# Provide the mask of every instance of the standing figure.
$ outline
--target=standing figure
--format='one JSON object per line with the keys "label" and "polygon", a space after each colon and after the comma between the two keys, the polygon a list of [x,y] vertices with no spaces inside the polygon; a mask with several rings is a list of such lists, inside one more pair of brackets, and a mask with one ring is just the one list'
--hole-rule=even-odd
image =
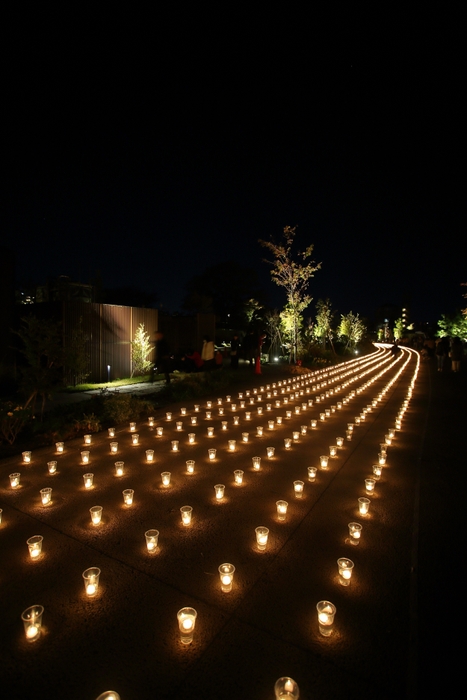
{"label": "standing figure", "polygon": [[203,338],[203,345],[201,355],[204,364],[204,368],[208,371],[212,370],[214,366],[215,347],[213,342],[207,334]]}

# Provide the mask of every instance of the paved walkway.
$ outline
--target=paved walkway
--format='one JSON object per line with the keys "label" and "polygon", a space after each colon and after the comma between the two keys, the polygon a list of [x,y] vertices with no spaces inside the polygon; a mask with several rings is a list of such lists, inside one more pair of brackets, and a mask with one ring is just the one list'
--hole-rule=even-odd
{"label": "paved walkway", "polygon": [[[347,387],[343,385],[354,375],[340,376],[335,383],[312,389],[325,381],[314,372],[310,384],[293,383],[293,392],[305,392],[284,405],[283,399],[291,395],[292,384],[275,388],[279,395],[251,404],[251,421],[245,420],[249,405],[232,410],[223,396],[224,417],[219,415],[217,403],[209,420],[205,401],[199,414],[188,404],[187,417],[180,415],[181,404],[172,406],[172,421],[156,414],[156,426],[163,427],[162,437],[147,425],[138,425],[139,445],[132,445],[128,427],[118,428],[118,458],[126,463],[124,476],[116,477],[106,432],[92,437],[90,466],[80,464],[81,441],[68,442],[63,456],[47,448],[34,452],[30,466],[17,457],[0,462],[0,507],[4,508],[0,534],[0,613],[2,621],[0,676],[5,697],[92,699],[111,687],[125,700],[201,698],[263,700],[274,698],[274,680],[287,674],[299,682],[301,698],[417,698],[417,652],[433,641],[433,609],[450,590],[443,569],[458,546],[454,538],[464,518],[460,508],[460,489],[453,487],[450,477],[465,471],[465,458],[457,448],[466,406],[464,376],[437,375],[422,363],[402,427],[388,451],[388,464],[376,486],[367,517],[359,515],[357,506],[385,435],[400,410],[416,366],[416,356],[404,351],[395,365],[369,385],[370,379],[391,365],[393,357]],[[405,369],[331,462],[308,481],[307,466],[319,466],[319,459],[406,363]],[[45,606],[42,635],[34,644],[26,641],[19,614],[34,603]],[[181,645],[175,613],[186,605],[198,610],[193,644]],[[319,632],[315,603],[323,599],[333,602],[337,610],[332,636],[323,638]],[[86,598],[81,573],[92,565],[102,570],[97,597]],[[227,561],[236,566],[232,592],[222,593],[217,567]],[[350,557],[356,566],[349,587],[340,585],[336,562],[339,557]],[[312,430],[310,421],[360,387],[355,397]],[[34,534],[43,534],[43,554],[31,561],[25,542]],[[145,549],[144,532],[151,527],[160,530],[159,547],[153,556]],[[448,648],[455,623],[440,614],[435,634],[442,631]],[[349,543],[348,522],[361,522],[362,536],[357,548]],[[256,547],[255,527],[268,526],[269,538],[265,552]],[[90,524],[89,507],[103,505],[103,520],[97,527]],[[275,502],[282,498],[290,503],[285,522],[278,521]],[[308,430],[286,451],[283,441],[304,424]],[[180,506],[193,506],[191,526],[181,525]],[[39,489],[52,486],[52,504],[42,507]],[[21,471],[21,488],[9,488],[8,474]],[[123,505],[122,489],[135,489],[133,506]],[[303,498],[294,498],[292,481],[304,480]],[[342,390],[317,404],[315,399],[338,384]],[[83,473],[94,472],[94,488],[84,489]],[[233,470],[244,470],[244,484],[235,487]],[[213,487],[225,483],[225,497],[217,502]],[[46,465],[52,458],[58,461],[57,473],[49,476]],[[170,487],[161,485],[161,471],[172,472]],[[195,459],[195,474],[186,474],[185,460]],[[155,464],[147,463],[145,449],[155,449]],[[254,471],[251,458],[261,455],[261,470]],[[226,450],[229,438],[237,441],[235,453]],[[266,458],[266,446],[275,446],[275,458]],[[209,447],[218,449],[215,461],[208,460]],[[196,433],[196,443],[188,445],[188,432]],[[215,437],[207,438],[207,426],[215,427]],[[173,439],[179,439],[179,452],[170,448]],[[260,391],[261,376],[250,385]],[[274,430],[267,429],[270,417],[276,421]],[[240,425],[233,425],[233,415],[240,415]],[[183,423],[180,433],[175,428],[176,419]],[[257,437],[257,426],[263,426],[263,437]],[[249,432],[248,442],[242,442],[242,432]],[[314,406],[301,408],[312,397]]]}

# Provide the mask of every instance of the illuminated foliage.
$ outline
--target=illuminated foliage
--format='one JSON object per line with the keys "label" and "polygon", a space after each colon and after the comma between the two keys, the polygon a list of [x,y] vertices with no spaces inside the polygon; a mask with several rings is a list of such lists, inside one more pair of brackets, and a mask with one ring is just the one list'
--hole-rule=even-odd
{"label": "illuminated foliage", "polygon": [[285,339],[289,341],[291,349],[291,356],[296,363],[300,343],[300,331],[302,323],[302,313],[310,305],[311,297],[306,294],[310,279],[321,266],[321,263],[317,264],[310,260],[313,249],[313,245],[308,246],[304,251],[293,252],[292,249],[296,232],[296,227],[285,226],[281,243],[259,240],[260,244],[272,253],[274,260],[264,260],[272,266],[271,273],[272,280],[279,286],[284,287],[286,292],[287,302],[281,314],[282,329]]}
{"label": "illuminated foliage", "polygon": [[326,343],[328,341],[334,353],[334,348],[332,340],[334,335],[332,327],[332,323],[334,314],[330,300],[326,299],[325,301],[319,300],[316,305],[317,312],[315,324],[313,328],[313,336],[322,343],[324,350],[326,347]]}
{"label": "illuminated foliage", "polygon": [[439,330],[437,334],[439,338],[446,337],[458,337],[467,340],[467,315],[463,315],[463,313],[458,313],[453,316],[442,315],[442,317],[438,322]]}
{"label": "illuminated foliage", "polygon": [[395,322],[394,329],[393,327],[393,332],[394,340],[399,340],[403,337],[404,329],[404,325],[403,320],[400,316]]}
{"label": "illuminated foliage", "polygon": [[131,376],[147,374],[151,370],[153,363],[148,358],[154,347],[150,342],[150,336],[145,330],[144,323],[141,323],[136,331],[134,340],[131,341],[132,355],[132,363],[133,367]]}
{"label": "illuminated foliage", "polygon": [[358,312],[355,316],[351,311],[346,315],[341,315],[341,322],[338,329],[338,335],[341,337],[346,339],[345,351],[348,348],[354,348],[357,343],[361,340],[366,330],[365,324],[363,322],[359,317]]}

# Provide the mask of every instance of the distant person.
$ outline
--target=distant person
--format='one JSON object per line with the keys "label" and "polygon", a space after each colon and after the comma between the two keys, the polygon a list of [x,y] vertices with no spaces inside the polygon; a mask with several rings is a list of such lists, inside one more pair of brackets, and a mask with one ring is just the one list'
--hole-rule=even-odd
{"label": "distant person", "polygon": [[239,339],[237,333],[232,337],[230,350],[231,368],[234,369],[238,369],[239,354],[240,348],[240,344]]}
{"label": "distant person", "polygon": [[214,368],[215,346],[213,342],[207,334],[203,338],[203,345],[201,355],[204,364],[204,368],[208,371],[212,370]]}
{"label": "distant person", "polygon": [[463,357],[463,348],[462,341],[458,337],[454,337],[451,343],[450,355],[452,366],[452,371],[456,373],[460,371],[461,361]]}
{"label": "distant person", "polygon": [[446,358],[448,356],[449,350],[448,344],[446,338],[440,338],[437,343],[435,351],[436,356],[437,360],[437,367],[439,373],[443,371]]}
{"label": "distant person", "polygon": [[169,346],[162,332],[158,331],[156,334],[156,369],[157,373],[164,374],[165,378],[166,384],[170,386],[170,376],[171,362]]}
{"label": "distant person", "polygon": [[201,370],[203,366],[203,361],[199,352],[190,348],[185,355],[186,359],[191,363],[192,371],[197,372]]}

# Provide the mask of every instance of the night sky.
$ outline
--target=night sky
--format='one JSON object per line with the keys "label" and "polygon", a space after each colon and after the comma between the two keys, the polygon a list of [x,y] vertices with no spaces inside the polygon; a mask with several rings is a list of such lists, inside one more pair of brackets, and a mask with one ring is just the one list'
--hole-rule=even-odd
{"label": "night sky", "polygon": [[10,19],[2,109],[9,125],[4,130],[2,242],[17,253],[17,283],[43,283],[48,275],[64,274],[86,283],[100,273],[105,286],[135,285],[156,292],[165,309],[176,312],[183,298],[185,281],[208,266],[230,259],[257,269],[274,305],[285,300],[272,285],[258,239],[280,238],[284,225],[297,226],[297,245],[302,248],[314,243],[313,259],[323,264],[309,285],[313,299],[329,297],[339,312],[353,311],[372,317],[377,306],[386,303],[410,305],[412,320],[428,321],[463,305],[461,282],[467,281],[464,203],[465,191],[462,96],[465,84],[460,16],[387,15],[381,6],[372,14],[347,7],[347,16],[326,16],[318,10],[302,15],[293,10],[243,15],[226,4],[213,10],[174,8],[173,13],[96,15],[74,17],[41,10],[36,17]]}

